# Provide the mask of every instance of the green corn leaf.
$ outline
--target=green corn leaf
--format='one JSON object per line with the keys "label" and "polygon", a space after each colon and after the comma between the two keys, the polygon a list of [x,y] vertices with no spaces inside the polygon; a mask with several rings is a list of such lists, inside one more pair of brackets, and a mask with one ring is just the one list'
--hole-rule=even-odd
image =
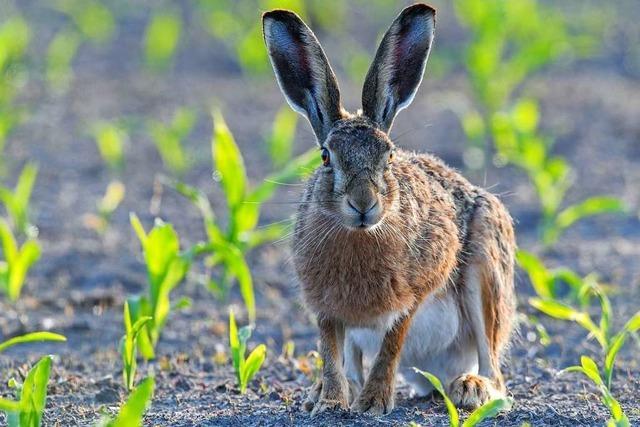
{"label": "green corn leaf", "polygon": [[237,242],[242,240],[246,240],[246,232],[254,229],[257,225],[259,217],[260,204],[245,201],[236,207],[233,214],[233,223],[235,227],[234,231],[235,235],[231,236],[232,242]]}
{"label": "green corn leaf", "polygon": [[321,157],[317,149],[312,149],[288,162],[282,169],[271,174],[247,196],[246,200],[250,203],[260,203],[270,198],[279,186],[290,183],[308,174],[321,165]]}
{"label": "green corn leaf", "polygon": [[583,367],[574,365],[575,366],[570,366],[565,368],[558,372],[558,375],[562,375],[566,373],[574,373],[576,372],[584,374],[586,377],[586,374]]}
{"label": "green corn leaf", "polygon": [[178,14],[166,11],[161,11],[153,16],[146,30],[145,39],[145,55],[146,63],[149,68],[156,69],[164,68],[169,65],[174,55],[179,42],[182,29],[182,21]]}
{"label": "green corn leaf", "polygon": [[271,242],[276,241],[283,238],[291,228],[293,220],[291,222],[283,223],[282,222],[270,224],[264,227],[253,230],[249,235],[247,241],[247,247],[252,248]]}
{"label": "green corn leaf", "polygon": [[516,255],[518,263],[528,274],[537,295],[542,298],[552,298],[555,296],[552,277],[550,273],[539,258],[532,253],[522,250],[518,250]]}
{"label": "green corn leaf", "polygon": [[34,184],[37,176],[38,170],[37,166],[32,163],[27,163],[23,169],[19,177],[15,188],[13,192],[6,188],[0,186],[0,201],[4,204],[5,208],[10,216],[16,229],[25,234],[27,233],[28,223],[28,208]]}
{"label": "green corn leaf", "polygon": [[608,297],[596,286],[596,292],[599,299],[601,307],[600,328],[599,328],[606,341],[608,341],[609,335],[610,324],[610,320],[612,315],[612,310],[610,301]]}
{"label": "green corn leaf", "polygon": [[229,271],[236,279],[240,288],[240,292],[246,307],[250,323],[254,323],[256,318],[255,297],[253,287],[253,281],[250,270],[242,253],[235,245],[227,245],[225,252],[223,253],[225,265]]}
{"label": "green corn leaf", "polygon": [[274,119],[271,134],[267,140],[267,145],[273,166],[277,168],[283,167],[290,160],[296,128],[298,118],[298,114],[287,105],[283,105],[277,113]]}
{"label": "green corn leaf", "polygon": [[513,122],[518,131],[522,133],[533,133],[537,128],[539,120],[539,110],[537,101],[530,99],[521,99],[515,106],[512,113]]}
{"label": "green corn leaf", "polygon": [[260,344],[252,351],[246,360],[244,364],[244,370],[242,374],[241,389],[241,393],[245,391],[248,384],[261,367],[266,357],[266,347],[264,344]]}
{"label": "green corn leaf", "polygon": [[[146,324],[142,326],[137,338],[137,342],[138,348],[144,359],[151,360],[155,358],[155,351],[151,336],[151,332],[153,329],[153,318]],[[151,310],[147,299],[143,297],[129,297],[127,302],[130,312],[131,320],[135,323],[139,318],[150,317]]]}
{"label": "green corn leaf", "polygon": [[623,346],[628,335],[633,333],[640,329],[640,312],[638,312],[628,320],[623,329],[614,336],[608,349],[605,355],[605,370],[607,387],[610,388],[612,379],[615,362],[618,353]]}
{"label": "green corn leaf", "polygon": [[569,320],[577,323],[592,334],[604,348],[606,345],[606,338],[604,334],[587,313],[579,311],[563,303],[554,300],[535,298],[530,298],[529,301],[530,305],[551,317],[562,320]]}
{"label": "green corn leaf", "polygon": [[27,218],[27,210],[31,196],[38,172],[38,167],[33,163],[27,163],[23,169],[19,177],[14,193],[16,199],[19,207],[18,218],[20,221],[16,226],[21,229],[25,228],[19,224],[26,224]]}
{"label": "green corn leaf", "polygon": [[548,315],[557,319],[576,321],[576,319],[585,315],[584,313],[580,312],[565,304],[551,299],[530,298],[529,301],[530,305]]}
{"label": "green corn leaf", "polygon": [[238,331],[233,310],[229,310],[229,339],[233,365],[235,373],[237,378],[238,384],[241,384],[241,376],[244,360],[244,348],[242,345],[238,335]]}
{"label": "green corn leaf", "polygon": [[173,189],[186,198],[198,209],[205,220],[215,222],[215,215],[211,205],[206,195],[200,190],[181,181],[169,178],[163,177],[161,182]]}
{"label": "green corn leaf", "polygon": [[20,409],[20,403],[5,399],[0,398],[0,411],[9,412],[18,412]]}
{"label": "green corn leaf", "polygon": [[640,330],[640,311],[638,311],[628,320],[623,329],[630,333],[636,332],[636,331]]}
{"label": "green corn leaf", "polygon": [[8,348],[15,345],[25,343],[39,342],[43,341],[66,342],[66,337],[62,335],[54,333],[44,331],[42,332],[34,332],[15,337],[1,343],[0,344],[0,353],[4,351]]}
{"label": "green corn leaf", "polygon": [[221,176],[221,181],[227,200],[230,210],[235,210],[239,204],[243,201],[246,189],[247,181],[244,164],[241,153],[235,142],[232,134],[226,124],[220,110],[214,109],[212,113],[214,124],[214,135],[212,141],[212,151],[214,164],[217,171]]}
{"label": "green corn leaf", "polygon": [[614,337],[611,344],[606,353],[604,367],[607,387],[611,387],[611,383],[613,375],[613,371],[615,363],[616,358],[618,353],[626,341],[627,333],[623,330]]}
{"label": "green corn leaf", "polygon": [[78,32],[73,29],[66,29],[58,32],[49,44],[46,56],[47,60],[46,75],[49,86],[54,90],[66,90],[73,76],[72,62],[82,41],[81,36]]}
{"label": "green corn leaf", "polygon": [[121,169],[124,163],[124,147],[127,136],[123,129],[111,123],[99,123],[95,125],[94,124],[92,132],[101,157],[110,168],[117,171]]}
{"label": "green corn leaf", "polygon": [[155,293],[155,309],[153,314],[154,322],[154,326],[158,329],[162,329],[171,310],[170,293],[182,280],[184,278],[189,267],[189,265],[183,258],[175,258],[170,264],[162,281]]}
{"label": "green corn leaf", "polygon": [[587,199],[577,204],[570,206],[559,213],[555,222],[556,226],[561,230],[567,228],[579,220],[591,216],[607,213],[615,213],[624,212],[625,206],[623,202],[617,198],[602,196],[595,196]]}
{"label": "green corn leaf", "polygon": [[130,213],[130,222],[144,250],[147,240],[147,235],[145,230],[137,215],[134,213]]}
{"label": "green corn leaf", "polygon": [[596,385],[603,386],[604,383],[600,375],[599,370],[596,363],[590,357],[586,356],[581,356],[581,364],[585,375],[589,377]]}
{"label": "green corn leaf", "polygon": [[31,239],[25,242],[19,252],[19,255],[9,267],[10,271],[8,285],[8,295],[10,300],[15,301],[19,297],[28,272],[34,263],[38,261],[41,253],[39,244],[35,240]]}
{"label": "green corn leaf", "polygon": [[508,398],[500,398],[489,401],[472,412],[462,425],[464,427],[474,427],[484,420],[490,418],[494,418],[501,412],[510,411],[513,404],[513,400]]}
{"label": "green corn leaf", "polygon": [[21,408],[19,417],[21,426],[35,427],[40,426],[43,412],[46,404],[47,390],[52,359],[52,356],[45,356],[29,371],[21,389],[20,396],[20,402]]}
{"label": "green corn leaf", "polygon": [[182,310],[189,308],[192,306],[192,301],[190,298],[183,296],[176,302],[171,306],[171,311],[175,311]]}
{"label": "green corn leaf", "polygon": [[18,248],[16,240],[12,232],[10,227],[4,219],[0,218],[0,238],[2,250],[3,255],[7,262],[10,267],[18,257]]}
{"label": "green corn leaf", "polygon": [[142,420],[145,412],[151,404],[155,383],[154,377],[148,377],[139,384],[129,397],[127,401],[122,407],[119,414],[116,419],[107,424],[108,427],[135,427],[143,425]]}
{"label": "green corn leaf", "polygon": [[430,373],[425,371],[422,371],[414,367],[414,371],[424,376],[442,396],[444,400],[449,414],[449,418],[451,427],[457,427],[460,425],[459,416],[458,412],[455,406],[446,393],[443,386],[441,382],[437,377]]}

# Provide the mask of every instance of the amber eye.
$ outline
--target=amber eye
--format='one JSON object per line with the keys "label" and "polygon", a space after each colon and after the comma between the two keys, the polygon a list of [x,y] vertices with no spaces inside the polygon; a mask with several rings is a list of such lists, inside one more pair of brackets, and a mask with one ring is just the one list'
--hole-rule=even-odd
{"label": "amber eye", "polygon": [[321,156],[324,166],[329,166],[330,161],[330,157],[329,152],[326,148],[322,148],[321,155]]}
{"label": "amber eye", "polygon": [[394,152],[393,150],[389,152],[388,162],[391,163],[393,161],[394,157]]}

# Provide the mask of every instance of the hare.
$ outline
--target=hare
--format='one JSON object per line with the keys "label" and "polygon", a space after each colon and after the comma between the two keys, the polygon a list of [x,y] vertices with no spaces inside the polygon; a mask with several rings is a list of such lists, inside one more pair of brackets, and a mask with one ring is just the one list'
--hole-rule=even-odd
{"label": "hare", "polygon": [[[316,316],[320,339],[320,352],[324,362],[321,381],[313,387],[304,406],[314,415],[333,408],[349,408],[353,411],[384,415],[393,409],[396,375],[401,374],[419,396],[433,391],[426,379],[412,370],[413,366],[439,376],[456,405],[471,409],[506,393],[500,366],[501,355],[508,344],[515,316],[514,273],[515,240],[511,217],[497,197],[475,186],[434,156],[410,153],[396,148],[388,134],[397,112],[410,104],[422,79],[434,35],[435,9],[420,3],[404,9],[387,30],[366,77],[362,97],[362,110],[353,115],[343,110],[336,78],[315,35],[295,13],[277,9],[263,14],[264,39],[279,86],[290,106],[308,119],[317,138],[323,163],[308,180],[297,214],[293,243],[293,261],[306,305]],[[364,377],[363,358],[372,361],[368,376]]]}

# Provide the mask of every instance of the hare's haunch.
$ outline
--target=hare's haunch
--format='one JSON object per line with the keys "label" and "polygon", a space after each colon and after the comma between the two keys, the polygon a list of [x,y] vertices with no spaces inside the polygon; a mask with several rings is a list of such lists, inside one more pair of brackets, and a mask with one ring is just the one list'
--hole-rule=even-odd
{"label": "hare's haunch", "polygon": [[[435,9],[420,3],[402,10],[383,38],[364,83],[362,111],[351,115],[342,108],[336,78],[315,35],[295,13],[279,9],[263,15],[264,37],[277,80],[289,104],[308,119],[317,137],[323,163],[309,179],[298,212],[293,244],[294,262],[307,307],[316,315],[320,334],[320,350],[324,363],[322,380],[314,386],[305,405],[314,414],[336,407],[381,414],[393,409],[396,373],[402,374],[420,396],[432,392],[428,381],[413,371],[414,366],[440,377],[457,406],[472,408],[506,392],[500,369],[501,354],[508,343],[515,315],[513,276],[515,243],[511,217],[494,195],[469,183],[465,178],[431,155],[410,153],[397,149],[387,134],[398,111],[412,102],[422,78],[434,35]],[[362,359],[372,362],[365,378]]]}

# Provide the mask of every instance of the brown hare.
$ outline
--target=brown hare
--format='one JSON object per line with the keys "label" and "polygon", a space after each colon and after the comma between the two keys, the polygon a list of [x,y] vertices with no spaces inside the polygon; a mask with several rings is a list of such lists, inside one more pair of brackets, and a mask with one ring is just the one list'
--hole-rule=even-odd
{"label": "brown hare", "polygon": [[[434,373],[443,381],[456,405],[471,409],[506,392],[500,368],[501,355],[509,340],[515,315],[515,303],[513,277],[515,242],[511,218],[502,203],[490,193],[469,183],[465,178],[431,155],[410,153],[396,148],[388,134],[395,116],[413,100],[422,78],[434,35],[435,11],[429,5],[417,4],[404,9],[386,32],[366,78],[362,96],[362,110],[352,115],[342,108],[336,78],[315,35],[295,13],[281,9],[263,14],[264,37],[277,80],[290,106],[308,119],[317,138],[323,163],[309,179],[298,210],[293,242],[294,262],[307,307],[316,315],[324,364],[321,381],[314,386],[304,407],[314,414],[336,407],[383,415],[393,409],[396,376],[399,372],[420,396],[433,391],[428,382],[412,370],[413,366]],[[363,358],[372,362],[365,380]]]}

